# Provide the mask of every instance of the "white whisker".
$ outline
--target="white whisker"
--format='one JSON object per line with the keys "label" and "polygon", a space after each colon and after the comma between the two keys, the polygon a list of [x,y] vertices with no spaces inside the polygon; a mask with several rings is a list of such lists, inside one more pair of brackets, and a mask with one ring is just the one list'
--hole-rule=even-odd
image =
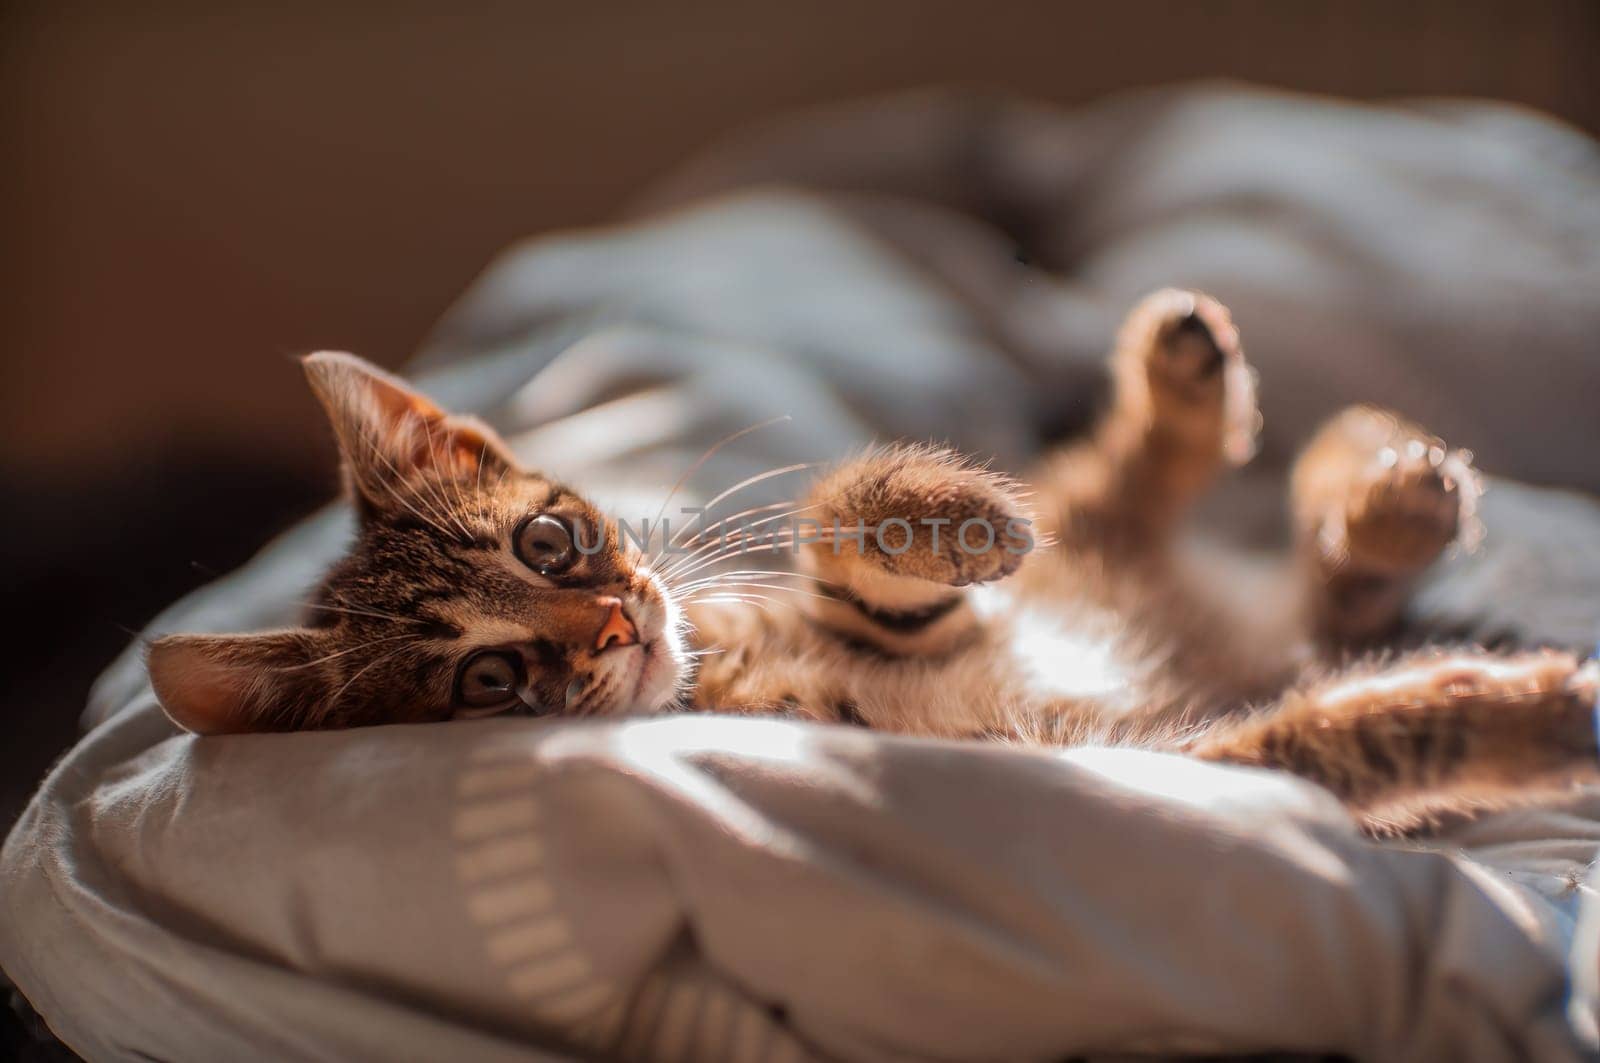
{"label": "white whisker", "polygon": [[[796,500],[789,499],[748,508],[739,512],[720,519],[686,539],[684,537],[690,529],[686,528],[673,538],[672,546],[688,546],[709,535],[733,521],[737,521],[755,514],[794,505]],[[802,508],[812,508],[810,505]]]}
{"label": "white whisker", "polygon": [[793,419],[786,414],[757,423],[737,431],[715,443],[704,452],[674,484],[665,497],[655,517],[656,522],[661,519],[672,499],[688,480],[712,457],[727,445],[754,432]]}
{"label": "white whisker", "polygon": [[815,507],[816,503],[807,505],[801,506],[754,521],[742,526],[741,531],[731,538],[725,534],[717,540],[700,545],[674,564],[670,563],[663,567],[669,576],[681,574],[696,559],[718,548],[727,548],[730,542],[736,542],[755,537],[746,534],[752,530]]}
{"label": "white whisker", "polygon": [[[435,489],[446,514],[466,542],[471,542],[474,536],[461,519],[459,512],[460,505],[459,478],[446,479],[439,465],[439,452],[441,447],[434,445],[435,437],[435,426],[424,418],[422,422],[431,464],[435,474],[436,484],[429,484],[430,488]],[[451,506],[449,493],[453,488],[456,493],[457,501],[455,507]]]}
{"label": "white whisker", "polygon": [[[742,588],[756,588],[777,591],[787,594],[799,595],[826,601],[834,601],[835,599],[827,595],[788,586],[743,580],[739,580],[715,585],[706,589],[714,591],[725,589],[738,590]],[[695,594],[702,592],[696,591],[684,596],[684,601],[693,600]]]}
{"label": "white whisker", "polygon": [[764,611],[769,609],[768,603],[763,600],[741,595],[727,594],[697,599],[695,604],[729,604],[754,605]]}
{"label": "white whisker", "polygon": [[355,683],[360,677],[377,665],[392,658],[404,650],[405,646],[401,646],[380,655],[357,671],[332,695],[328,699],[328,705],[336,705],[339,699],[349,687]]}
{"label": "white whisker", "polygon": [[411,632],[376,638],[342,650],[336,651],[310,661],[295,665],[284,666],[281,670],[286,671],[299,670],[316,666],[344,656],[373,646],[395,641],[401,639],[420,640],[420,636]]}
{"label": "white whisker", "polygon": [[490,524],[486,511],[486,499],[483,486],[483,475],[485,460],[488,450],[487,445],[480,447],[475,480],[475,499],[477,506],[477,513],[480,525],[486,526]]}
{"label": "white whisker", "polygon": [[[443,525],[441,515],[419,495],[416,500],[419,505],[424,505],[432,516],[426,516],[401,493],[404,485],[404,477],[378,444],[377,440],[368,433],[363,433],[358,440],[359,444],[365,447],[369,454],[384,463],[394,479],[389,483],[380,481],[372,486],[386,494],[401,505],[426,526],[432,527],[442,536],[448,538],[452,535]],[[353,463],[356,477],[360,477],[360,463]]]}
{"label": "white whisker", "polygon": [[724,500],[737,492],[778,476],[820,467],[826,463],[818,462],[808,462],[789,465],[752,476],[728,488],[709,501],[703,508],[708,511]]}
{"label": "white whisker", "polygon": [[854,534],[835,539],[830,533],[814,539],[806,538],[803,542],[794,538],[783,539],[777,537],[781,532],[770,535],[754,536],[732,542],[724,552],[703,559],[691,566],[674,570],[671,578],[680,580],[734,557],[763,552],[773,552],[779,549],[787,549],[797,555],[801,545],[832,545],[837,542],[856,542]]}
{"label": "white whisker", "polygon": [[374,618],[396,623],[421,623],[415,619],[402,617],[397,615],[370,610],[357,609],[349,607],[324,604],[310,601],[304,600],[295,603],[304,608],[322,611]]}

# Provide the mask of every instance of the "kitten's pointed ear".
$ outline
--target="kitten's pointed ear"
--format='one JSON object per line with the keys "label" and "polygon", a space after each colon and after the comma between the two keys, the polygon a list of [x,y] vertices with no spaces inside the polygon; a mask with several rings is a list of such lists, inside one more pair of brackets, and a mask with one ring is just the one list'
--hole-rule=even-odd
{"label": "kitten's pointed ear", "polygon": [[158,699],[171,720],[187,730],[204,735],[304,729],[321,716],[330,690],[330,675],[318,664],[329,653],[318,633],[307,630],[289,630],[245,635],[174,635],[156,640],[148,649],[147,666]]}
{"label": "kitten's pointed ear", "polygon": [[319,352],[302,359],[309,382],[327,412],[338,439],[352,491],[359,501],[381,509],[392,494],[393,486],[417,474],[437,476],[476,475],[489,472],[498,473],[515,464],[509,450],[490,428],[473,418],[450,415],[397,378],[353,355],[337,352]]}

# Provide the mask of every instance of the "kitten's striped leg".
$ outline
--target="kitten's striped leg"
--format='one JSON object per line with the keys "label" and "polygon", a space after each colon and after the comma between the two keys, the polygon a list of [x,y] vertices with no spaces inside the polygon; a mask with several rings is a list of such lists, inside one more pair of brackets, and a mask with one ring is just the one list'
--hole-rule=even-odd
{"label": "kitten's striped leg", "polygon": [[814,622],[839,636],[894,655],[940,654],[960,644],[978,624],[963,587],[1009,576],[1033,545],[1031,525],[1023,517],[1009,480],[975,467],[949,451],[920,447],[894,447],[872,452],[837,468],[813,485],[806,514],[824,538],[801,551],[801,568],[819,578],[818,598],[807,599]]}
{"label": "kitten's striped leg", "polygon": [[1067,545],[1134,554],[1159,546],[1193,501],[1224,466],[1242,464],[1252,455],[1259,416],[1255,403],[1254,373],[1244,358],[1226,307],[1202,294],[1168,288],[1146,298],[1133,310],[1120,332],[1111,360],[1114,383],[1113,403],[1089,439],[1070,446],[1046,462],[1033,480],[1048,497],[1059,524],[1048,528]]}
{"label": "kitten's striped leg", "polygon": [[1596,735],[1596,700],[1600,690],[1600,665],[1551,651],[1499,656],[1479,651],[1452,653],[1431,650],[1369,673],[1347,675],[1289,692],[1271,710],[1214,728],[1189,747],[1201,759],[1281,769],[1317,782],[1366,815],[1373,826],[1403,825],[1414,812],[1473,808],[1565,786],[1576,780],[1600,780],[1600,749]]}
{"label": "kitten's striped leg", "polygon": [[1323,645],[1336,651],[1372,643],[1390,632],[1398,622],[1415,577],[1428,567],[1472,522],[1479,484],[1468,454],[1450,450],[1436,437],[1392,414],[1369,407],[1353,407],[1337,415],[1323,427],[1298,459],[1292,478],[1291,491],[1299,551],[1307,583],[1307,605],[1313,632]]}

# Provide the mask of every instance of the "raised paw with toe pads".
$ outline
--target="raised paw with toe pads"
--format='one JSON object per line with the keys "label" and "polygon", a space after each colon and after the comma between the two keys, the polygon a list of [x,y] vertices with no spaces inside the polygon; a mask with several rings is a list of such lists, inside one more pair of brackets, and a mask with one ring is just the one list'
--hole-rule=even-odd
{"label": "raised paw with toe pads", "polygon": [[947,450],[903,446],[881,449],[842,466],[820,481],[813,492],[814,508],[824,528],[859,529],[856,536],[837,535],[830,544],[812,547],[823,567],[841,576],[863,566],[892,575],[956,587],[998,579],[1015,572],[1033,543],[1030,524],[1018,502],[1011,480],[972,465]]}
{"label": "raised paw with toe pads", "polygon": [[1118,402],[1136,410],[1142,406],[1155,429],[1172,432],[1194,446],[1211,450],[1230,464],[1241,465],[1253,455],[1260,422],[1256,401],[1255,373],[1244,358],[1237,331],[1225,306],[1207,295],[1178,289],[1165,289],[1145,298],[1132,312],[1120,333],[1113,363],[1118,380]]}

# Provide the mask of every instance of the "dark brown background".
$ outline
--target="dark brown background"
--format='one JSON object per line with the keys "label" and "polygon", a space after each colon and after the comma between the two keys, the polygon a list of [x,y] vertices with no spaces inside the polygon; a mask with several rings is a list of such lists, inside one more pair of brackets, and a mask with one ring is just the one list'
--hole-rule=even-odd
{"label": "dark brown background", "polygon": [[88,681],[158,606],[230,565],[333,487],[329,445],[290,355],[318,347],[349,348],[393,365],[498,247],[525,233],[601,221],[653,176],[716,136],[777,109],[934,82],[993,86],[1068,104],[1124,87],[1215,75],[1366,98],[1419,94],[1475,94],[1525,103],[1600,130],[1600,4],[1589,2],[1122,2],[679,4],[368,5],[330,2],[231,9],[226,5],[28,3],[6,7],[0,41],[1,318],[4,364],[0,489],[11,622],[7,691],[0,825],[9,821],[52,753],[67,742]]}

